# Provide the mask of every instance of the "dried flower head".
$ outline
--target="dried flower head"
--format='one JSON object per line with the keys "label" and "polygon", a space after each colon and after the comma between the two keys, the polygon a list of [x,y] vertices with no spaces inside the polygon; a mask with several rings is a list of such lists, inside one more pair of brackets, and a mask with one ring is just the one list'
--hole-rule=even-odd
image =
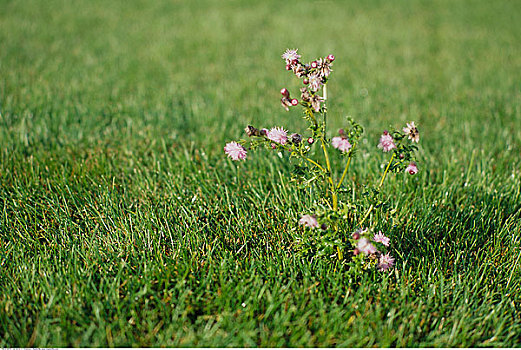
{"label": "dried flower head", "polygon": [[270,129],[267,134],[267,138],[272,141],[273,141],[282,145],[286,144],[287,140],[287,131],[285,130],[281,127],[275,127],[271,129]]}
{"label": "dried flower head", "polygon": [[292,67],[292,68],[295,75],[300,78],[303,77],[305,77],[308,73],[308,71],[305,66],[300,65],[302,64],[297,64]]}
{"label": "dried flower head", "polygon": [[413,140],[411,141],[419,143],[419,132],[413,120],[411,123],[407,123],[407,127],[405,127],[404,126],[403,131],[407,136],[408,134],[408,139]]}
{"label": "dried flower head", "polygon": [[245,148],[241,145],[236,142],[232,141],[232,142],[227,143],[224,148],[225,153],[234,161],[247,159],[246,158],[247,156],[247,152]]}
{"label": "dried flower head", "polygon": [[313,74],[309,76],[309,86],[312,91],[315,92],[319,90],[323,84],[321,76],[317,74]]}
{"label": "dried flower head", "polygon": [[292,100],[284,96],[281,99],[281,103],[282,107],[286,109],[286,111],[289,111],[289,107],[292,107]]}
{"label": "dried flower head", "polygon": [[300,144],[300,143],[302,140],[302,136],[300,134],[296,133],[292,134],[291,133],[290,138],[291,142],[296,145]]}
{"label": "dried flower head", "polygon": [[307,227],[314,228],[318,228],[319,226],[318,221],[317,221],[315,216],[310,215],[306,214],[307,215],[303,215],[299,221],[299,224],[303,225]]}
{"label": "dried flower head", "polygon": [[330,74],[332,70],[331,67],[331,63],[328,61],[321,58],[317,60],[317,71],[318,71],[320,76],[323,77],[327,78]]}
{"label": "dried flower head", "polygon": [[261,135],[260,131],[256,128],[250,125],[248,125],[245,129],[246,134],[250,137],[253,136],[261,136]]}
{"label": "dried flower head", "polygon": [[384,152],[388,152],[395,148],[396,148],[396,146],[394,142],[394,140],[390,134],[385,130],[381,136],[380,140],[379,141],[378,148],[382,149]]}

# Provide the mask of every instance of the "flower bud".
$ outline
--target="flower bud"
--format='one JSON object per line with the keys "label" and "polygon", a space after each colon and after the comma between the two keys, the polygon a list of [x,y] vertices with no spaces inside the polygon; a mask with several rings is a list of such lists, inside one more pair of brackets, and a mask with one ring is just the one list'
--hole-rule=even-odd
{"label": "flower bud", "polygon": [[309,144],[313,144],[314,143],[314,139],[311,137],[307,139],[307,141]]}
{"label": "flower bud", "polygon": [[308,85],[309,83],[309,79],[305,78],[303,81],[303,84]]}
{"label": "flower bud", "polygon": [[402,153],[399,154],[399,159],[404,159],[405,157],[406,156]]}
{"label": "flower bud", "polygon": [[360,236],[359,232],[354,232],[352,235],[352,237],[353,239],[357,240],[361,237]]}
{"label": "flower bud", "polygon": [[345,133],[344,129],[342,128],[341,127],[338,131],[339,135],[343,136]]}
{"label": "flower bud", "polygon": [[290,64],[287,64],[286,66],[286,70],[290,71],[292,68]]}
{"label": "flower bud", "polygon": [[297,99],[293,99],[292,98],[291,103],[293,106],[297,106],[298,104],[298,100]]}
{"label": "flower bud", "polygon": [[289,97],[289,91],[285,88],[284,88],[280,90],[280,93],[285,97]]}
{"label": "flower bud", "polygon": [[355,248],[353,252],[354,253],[352,254],[356,256],[360,254],[360,252],[358,248]]}
{"label": "flower bud", "polygon": [[267,136],[268,130],[264,128],[260,130],[260,134],[263,136]]}
{"label": "flower bud", "polygon": [[333,62],[335,60],[335,56],[331,54],[330,53],[327,57],[327,60],[331,62]]}
{"label": "flower bud", "polygon": [[312,61],[314,62],[311,62],[311,67],[313,68],[317,68],[318,64],[316,61]]}
{"label": "flower bud", "polygon": [[274,149],[276,148],[276,145],[273,143],[271,143],[271,148]]}

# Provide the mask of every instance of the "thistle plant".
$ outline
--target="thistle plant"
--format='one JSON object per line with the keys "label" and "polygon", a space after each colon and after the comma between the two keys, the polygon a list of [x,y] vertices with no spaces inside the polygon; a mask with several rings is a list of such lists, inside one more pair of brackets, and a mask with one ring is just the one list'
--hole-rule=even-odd
{"label": "thistle plant", "polygon": [[[300,91],[300,99],[294,98],[286,88],[281,89],[281,105],[287,111],[300,105],[303,112],[303,118],[309,122],[308,134],[291,133],[283,127],[259,128],[249,125],[245,129],[248,140],[233,141],[226,144],[224,151],[233,161],[246,160],[249,151],[262,147],[287,155],[294,164],[292,175],[292,183],[300,188],[309,188],[316,197],[315,206],[301,216],[299,223],[304,229],[298,243],[302,254],[310,254],[314,256],[329,256],[354,267],[357,271],[375,268],[381,271],[389,270],[394,264],[395,260],[388,250],[391,245],[390,239],[379,229],[380,223],[374,219],[376,211],[386,209],[386,203],[380,190],[389,174],[404,172],[411,175],[417,174],[418,170],[414,155],[419,141],[419,132],[413,120],[400,130],[389,131],[384,130],[376,147],[389,157],[379,181],[373,185],[366,185],[361,188],[352,188],[355,184],[345,185],[344,183],[364,130],[353,118],[347,117],[347,125],[330,138],[328,137],[327,120],[327,84],[331,74],[335,56],[331,55],[304,63],[296,50],[287,49],[282,56],[288,70],[303,82]],[[343,160],[343,170],[337,172],[332,169],[330,152],[339,152]],[[350,195],[355,193],[362,193],[357,197]]]}

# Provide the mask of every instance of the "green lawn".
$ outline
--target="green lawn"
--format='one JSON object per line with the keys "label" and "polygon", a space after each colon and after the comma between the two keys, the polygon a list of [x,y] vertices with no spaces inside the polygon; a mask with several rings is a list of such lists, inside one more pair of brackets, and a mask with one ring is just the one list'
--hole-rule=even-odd
{"label": "green lawn", "polygon": [[[0,347],[200,346],[327,347],[390,346],[518,346],[521,339],[521,8],[516,1],[197,1],[35,1],[0,0]],[[306,123],[295,108],[288,113],[281,108],[279,90],[285,86],[295,94],[298,82],[285,69],[280,55],[287,48],[298,48],[305,60],[331,53],[337,56],[328,89],[330,131],[344,125],[348,114],[365,127],[364,139],[347,181],[358,186],[379,178],[384,157],[375,149],[382,130],[415,120],[421,131],[417,176],[390,176],[383,189],[395,214],[371,217],[392,239],[397,265],[391,274],[371,273],[354,281],[335,260],[303,258],[296,252],[296,237],[302,234],[297,219],[311,207],[314,197],[291,187],[289,163],[268,152],[251,153],[247,162],[233,163],[223,153],[224,143],[242,137],[247,123],[260,127],[282,126],[305,133]],[[341,157],[333,157],[333,163],[340,172]]]}

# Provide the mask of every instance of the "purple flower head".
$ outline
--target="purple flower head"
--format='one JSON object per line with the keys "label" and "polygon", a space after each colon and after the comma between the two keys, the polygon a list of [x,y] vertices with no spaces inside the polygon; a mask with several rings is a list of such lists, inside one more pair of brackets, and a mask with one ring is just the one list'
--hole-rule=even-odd
{"label": "purple flower head", "polygon": [[287,141],[287,131],[286,131],[281,127],[275,127],[271,129],[270,129],[267,134],[267,138],[273,141],[282,145],[284,145]]}
{"label": "purple flower head", "polygon": [[351,149],[351,145],[348,140],[347,138],[339,137],[341,136],[337,136],[332,138],[331,143],[334,148],[338,149],[342,152],[347,152]]}
{"label": "purple flower head", "polygon": [[408,139],[413,140],[411,141],[419,143],[419,132],[413,120],[411,123],[407,123],[407,127],[405,127],[404,126],[403,131],[407,136],[408,134]]}
{"label": "purple flower head", "polygon": [[376,248],[371,244],[367,238],[360,238],[360,240],[358,242],[357,247],[359,251],[365,254],[373,254],[377,252]]}
{"label": "purple flower head", "polygon": [[307,227],[314,228],[318,228],[319,226],[318,221],[317,221],[315,216],[310,215],[306,214],[307,215],[303,215],[299,221],[299,224],[303,225]]}
{"label": "purple flower head", "polygon": [[287,64],[291,64],[294,62],[292,61],[297,61],[299,60],[301,56],[297,54],[298,49],[287,49],[282,56],[282,57],[286,62]]}
{"label": "purple flower head", "polygon": [[380,256],[378,265],[378,269],[381,271],[385,271],[389,269],[394,266],[395,259],[388,253],[384,255],[382,255]]}
{"label": "purple flower head", "polygon": [[410,174],[413,175],[417,173],[418,171],[417,167],[415,162],[411,162],[405,170]]}
{"label": "purple flower head", "polygon": [[390,239],[384,235],[380,230],[377,235],[376,233],[373,238],[374,241],[380,243],[381,243],[385,246],[388,247],[390,242]]}
{"label": "purple flower head", "polygon": [[232,142],[227,143],[225,147],[224,148],[225,153],[234,161],[247,159],[246,158],[247,156],[247,152],[245,148],[241,145],[236,142],[232,141]]}
{"label": "purple flower head", "polygon": [[395,148],[396,148],[396,146],[392,137],[388,132],[389,131],[384,131],[379,141],[378,148],[381,148],[384,152],[388,152]]}

